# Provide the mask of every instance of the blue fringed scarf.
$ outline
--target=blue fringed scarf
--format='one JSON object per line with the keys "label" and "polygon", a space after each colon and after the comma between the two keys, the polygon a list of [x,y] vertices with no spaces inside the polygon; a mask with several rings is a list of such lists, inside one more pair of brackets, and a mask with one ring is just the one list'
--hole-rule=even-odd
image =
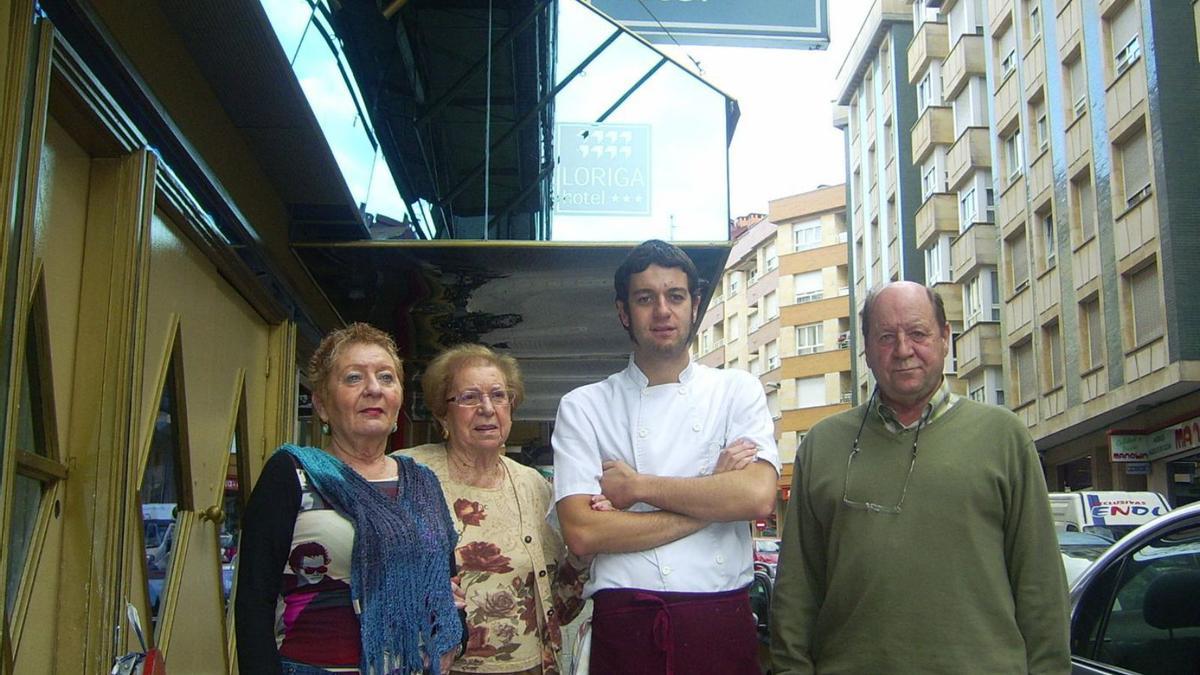
{"label": "blue fringed scarf", "polygon": [[430,666],[436,668],[441,655],[460,645],[462,632],[449,581],[451,572],[449,563],[457,538],[438,480],[430,470],[406,457],[395,457],[399,463],[400,491],[395,501],[382,494],[363,477],[329,453],[315,448],[286,445],[279,448],[295,457],[319,493],[335,511],[352,522],[355,529],[351,568],[351,591],[359,616],[362,652],[360,666],[363,675],[424,672],[422,653],[428,654]]}

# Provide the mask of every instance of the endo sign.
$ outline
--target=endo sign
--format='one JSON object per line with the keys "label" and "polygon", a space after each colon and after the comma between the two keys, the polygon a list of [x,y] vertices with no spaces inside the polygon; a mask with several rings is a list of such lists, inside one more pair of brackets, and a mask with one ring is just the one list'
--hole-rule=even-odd
{"label": "endo sign", "polygon": [[829,41],[827,0],[591,0],[591,4],[651,43],[748,47],[815,49],[826,49]]}
{"label": "endo sign", "polygon": [[650,145],[651,126],[642,124],[597,124],[564,123],[557,125],[556,138],[558,153],[554,176],[554,211],[561,214],[642,216],[651,214],[650,186],[651,182]]}

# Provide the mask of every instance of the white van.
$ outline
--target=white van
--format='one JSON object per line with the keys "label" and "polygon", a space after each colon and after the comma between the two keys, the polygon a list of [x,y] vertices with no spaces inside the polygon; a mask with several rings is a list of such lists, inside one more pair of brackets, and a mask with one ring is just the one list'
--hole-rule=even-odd
{"label": "white van", "polygon": [[1137,527],[1169,511],[1170,507],[1162,495],[1152,492],[1101,491],[1076,491],[1049,494],[1055,525],[1060,530],[1093,533],[1115,540],[1119,539]]}

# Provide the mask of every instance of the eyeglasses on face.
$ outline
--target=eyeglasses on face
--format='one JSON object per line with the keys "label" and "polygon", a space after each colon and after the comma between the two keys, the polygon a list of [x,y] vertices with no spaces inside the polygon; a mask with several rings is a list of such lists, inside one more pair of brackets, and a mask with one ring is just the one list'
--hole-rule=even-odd
{"label": "eyeglasses on face", "polygon": [[493,390],[489,393],[476,390],[467,390],[447,399],[447,401],[461,407],[472,408],[477,407],[483,404],[484,399],[488,399],[493,407],[506,407],[512,404],[515,394],[512,389],[505,388]]}

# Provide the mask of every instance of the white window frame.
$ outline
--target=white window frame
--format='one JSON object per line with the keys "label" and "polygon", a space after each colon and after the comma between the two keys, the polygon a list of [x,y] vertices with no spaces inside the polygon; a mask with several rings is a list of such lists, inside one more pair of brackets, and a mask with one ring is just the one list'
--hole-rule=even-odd
{"label": "white window frame", "polygon": [[1049,145],[1049,131],[1046,101],[1042,100],[1034,105],[1033,115],[1035,119],[1035,139],[1037,151],[1042,152],[1048,149]]}
{"label": "white window frame", "polygon": [[1134,35],[1121,49],[1114,54],[1114,68],[1118,77],[1133,65],[1141,55],[1140,44],[1140,40],[1138,35]]}
{"label": "white window frame", "polygon": [[1009,50],[1000,63],[1001,72],[1000,79],[1003,80],[1016,71],[1016,50],[1014,48]]}
{"label": "white window frame", "polygon": [[823,322],[814,323],[796,326],[795,330],[796,342],[796,351],[797,355],[815,354],[824,351],[823,336]]}
{"label": "white window frame", "polygon": [[1043,249],[1043,263],[1045,269],[1050,269],[1056,265],[1057,242],[1054,219],[1052,211],[1048,211],[1038,216],[1040,226]]}
{"label": "white window frame", "polygon": [[793,229],[793,250],[797,252],[814,249],[821,246],[821,222],[817,220],[796,224]]}
{"label": "white window frame", "polygon": [[960,198],[960,233],[969,228],[975,221],[977,214],[977,198],[975,186],[969,186]]}
{"label": "white window frame", "polygon": [[1070,90],[1069,95],[1073,97],[1072,104],[1073,119],[1077,119],[1087,111],[1087,90],[1085,64],[1081,55],[1067,64],[1067,83]]}
{"label": "white window frame", "polygon": [[1020,128],[1003,139],[1005,167],[1005,172],[1010,183],[1023,174],[1024,169],[1023,164],[1023,152]]}

